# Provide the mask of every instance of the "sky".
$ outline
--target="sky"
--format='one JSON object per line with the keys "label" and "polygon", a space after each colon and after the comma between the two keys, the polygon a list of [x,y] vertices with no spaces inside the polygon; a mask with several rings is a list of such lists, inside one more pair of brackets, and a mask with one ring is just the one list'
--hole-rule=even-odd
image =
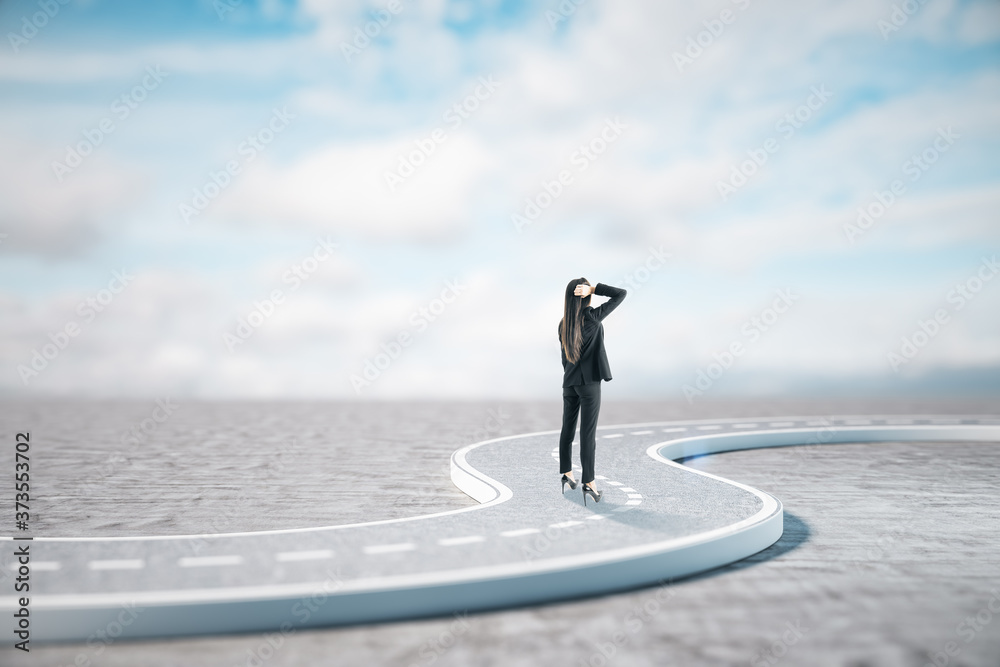
{"label": "sky", "polygon": [[603,325],[612,373],[605,398],[701,401],[730,396],[875,395],[997,396],[1000,385],[1000,4],[993,1],[808,1],[725,0],[697,3],[616,0],[323,2],[36,0],[0,4],[0,396],[9,398],[378,399],[558,399],[562,376],[556,331],[567,281],[580,277],[627,289],[628,297]]}

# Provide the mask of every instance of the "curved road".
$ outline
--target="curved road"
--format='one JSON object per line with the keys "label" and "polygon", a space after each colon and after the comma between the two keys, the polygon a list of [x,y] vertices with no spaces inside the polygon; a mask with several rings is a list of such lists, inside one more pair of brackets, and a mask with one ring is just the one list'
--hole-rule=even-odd
{"label": "curved road", "polygon": [[[470,445],[452,454],[452,481],[481,505],[411,518],[315,528],[207,535],[106,538],[38,538],[28,541],[6,536],[0,567],[16,574],[15,549],[28,545],[30,556],[32,640],[60,641],[110,637],[145,637],[253,631],[279,632],[308,627],[380,621],[529,604],[630,589],[704,571],[747,557],[773,544],[782,534],[782,504],[768,493],[674,463],[686,457],[732,450],[786,445],[890,441],[1000,441],[1000,419],[993,417],[867,416],[863,417],[706,420],[607,426],[598,429],[598,486],[606,492],[601,503],[584,505],[580,490],[559,494],[556,458],[558,431],[512,436]],[[8,619],[18,605],[8,576],[0,609]],[[16,640],[10,632],[2,633],[7,644]]]}

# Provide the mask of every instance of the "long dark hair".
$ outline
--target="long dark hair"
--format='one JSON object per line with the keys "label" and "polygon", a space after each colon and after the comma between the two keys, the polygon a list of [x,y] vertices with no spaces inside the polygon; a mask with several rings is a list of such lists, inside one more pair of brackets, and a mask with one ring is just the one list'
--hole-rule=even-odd
{"label": "long dark hair", "polygon": [[587,279],[582,277],[570,281],[566,287],[564,307],[564,316],[559,325],[559,336],[562,348],[567,360],[571,363],[576,363],[580,357],[582,345],[582,314],[584,309],[590,305],[591,295],[582,298],[574,294],[575,288],[581,284],[591,285]]}

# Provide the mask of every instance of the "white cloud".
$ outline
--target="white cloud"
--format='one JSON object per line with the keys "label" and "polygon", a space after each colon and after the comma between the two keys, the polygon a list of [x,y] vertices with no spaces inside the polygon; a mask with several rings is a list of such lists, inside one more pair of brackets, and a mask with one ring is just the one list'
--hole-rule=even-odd
{"label": "white cloud", "polygon": [[[436,145],[428,136],[420,138],[426,146],[434,146],[429,156],[425,156],[410,138],[326,146],[286,166],[263,158],[252,164],[212,209],[214,214],[241,220],[248,219],[282,225],[297,223],[328,231],[350,231],[360,235],[384,238],[421,238],[447,236],[464,229],[472,222],[476,194],[490,165],[490,155],[475,138],[460,134]],[[423,163],[392,191],[385,174],[399,170],[400,156],[409,161]]]}
{"label": "white cloud", "polygon": [[98,148],[74,170],[65,174],[60,184],[52,166],[53,160],[65,161],[65,149],[54,154],[49,148],[3,136],[0,157],[0,230],[9,235],[2,248],[7,252],[37,254],[51,257],[73,255],[94,244],[111,231],[121,227],[121,215],[141,199],[146,182],[141,173],[115,162]]}

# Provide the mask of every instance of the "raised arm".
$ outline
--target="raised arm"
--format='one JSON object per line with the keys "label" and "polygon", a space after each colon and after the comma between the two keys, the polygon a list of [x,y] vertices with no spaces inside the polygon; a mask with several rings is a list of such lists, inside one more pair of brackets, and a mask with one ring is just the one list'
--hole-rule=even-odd
{"label": "raised arm", "polygon": [[625,289],[614,287],[602,283],[598,283],[593,289],[592,294],[609,297],[611,298],[600,306],[593,309],[593,314],[598,320],[602,320],[621,304],[627,293]]}

